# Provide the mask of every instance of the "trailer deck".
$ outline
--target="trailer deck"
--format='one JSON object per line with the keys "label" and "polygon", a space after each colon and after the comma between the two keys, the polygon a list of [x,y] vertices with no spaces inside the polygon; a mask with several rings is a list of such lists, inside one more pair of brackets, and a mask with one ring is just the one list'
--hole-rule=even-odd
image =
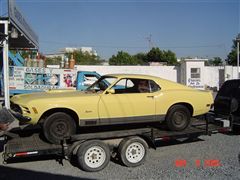
{"label": "trailer deck", "polygon": [[[3,155],[6,162],[12,159],[23,157],[28,157],[44,155],[56,155],[64,157],[66,148],[70,147],[72,143],[79,141],[84,141],[97,139],[100,140],[104,140],[122,138],[133,136],[139,136],[146,137],[152,141],[154,145],[156,141],[164,141],[185,138],[197,137],[201,135],[210,135],[214,133],[221,132],[225,132],[230,130],[229,124],[225,125],[223,120],[215,120],[211,122],[201,119],[194,119],[192,125],[183,131],[170,131],[166,129],[163,125],[159,124],[151,124],[146,125],[142,124],[132,125],[123,125],[116,127],[112,127],[107,126],[101,127],[83,129],[79,129],[82,133],[74,135],[67,139],[67,144],[65,141],[65,149],[63,145],[57,145],[51,144],[47,142],[42,138],[40,133],[35,133],[29,136],[25,137],[16,137],[9,139],[4,148],[4,153]],[[17,133],[18,131],[14,132]]]}

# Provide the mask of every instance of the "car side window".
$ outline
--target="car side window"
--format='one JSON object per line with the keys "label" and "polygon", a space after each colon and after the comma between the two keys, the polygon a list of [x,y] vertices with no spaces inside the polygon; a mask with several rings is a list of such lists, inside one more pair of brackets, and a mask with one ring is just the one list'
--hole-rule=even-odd
{"label": "car side window", "polygon": [[134,93],[149,93],[159,91],[160,89],[159,85],[154,82],[154,81],[146,79],[137,79],[134,78],[130,79],[122,79],[116,83],[113,87],[115,90],[115,94],[119,94]]}
{"label": "car side window", "polygon": [[84,77],[84,80],[83,85],[88,87],[89,86],[91,85],[99,79],[94,75],[92,74],[84,74],[83,79]]}
{"label": "car side window", "polygon": [[226,81],[220,89],[218,95],[220,96],[229,97],[233,97],[239,86],[239,83],[234,81]]}
{"label": "car side window", "polygon": [[160,90],[161,89],[158,84],[157,85],[154,81],[150,80],[150,89],[151,87],[150,91],[152,92],[156,92]]}
{"label": "car side window", "polygon": [[134,83],[129,79],[122,79],[118,81],[113,87],[114,90],[115,88],[115,94],[119,94],[128,93],[132,92],[132,88],[134,87]]}

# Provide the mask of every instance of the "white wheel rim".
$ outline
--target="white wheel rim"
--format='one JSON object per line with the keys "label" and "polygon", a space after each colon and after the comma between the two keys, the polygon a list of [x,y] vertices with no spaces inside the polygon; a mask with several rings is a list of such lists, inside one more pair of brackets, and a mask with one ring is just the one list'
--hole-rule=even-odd
{"label": "white wheel rim", "polygon": [[140,143],[139,142],[136,142],[132,143],[127,147],[126,152],[126,159],[131,163],[136,163],[140,162],[143,158],[145,154],[145,150],[144,146]]}
{"label": "white wheel rim", "polygon": [[84,156],[84,159],[87,166],[91,168],[97,168],[104,164],[104,163],[106,159],[106,153],[103,148],[102,148],[99,146],[94,146],[90,148],[86,151],[86,152]]}

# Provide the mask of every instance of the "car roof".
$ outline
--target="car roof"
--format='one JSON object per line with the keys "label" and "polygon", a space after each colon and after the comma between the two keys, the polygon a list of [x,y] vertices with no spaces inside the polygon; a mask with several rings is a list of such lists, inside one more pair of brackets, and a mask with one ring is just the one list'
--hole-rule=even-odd
{"label": "car roof", "polygon": [[239,82],[240,84],[240,79],[233,79],[225,81],[226,83],[231,82]]}
{"label": "car roof", "polygon": [[108,74],[103,76],[108,76],[115,77],[120,79],[121,78],[132,78],[143,79],[152,80],[156,82],[160,85],[162,89],[191,89],[193,88],[188,87],[183,85],[170,80],[165,79],[158,77],[149,75],[135,74]]}

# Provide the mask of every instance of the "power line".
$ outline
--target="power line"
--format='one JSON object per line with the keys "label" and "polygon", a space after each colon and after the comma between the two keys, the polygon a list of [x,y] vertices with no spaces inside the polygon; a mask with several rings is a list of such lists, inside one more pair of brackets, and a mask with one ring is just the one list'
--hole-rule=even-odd
{"label": "power line", "polygon": [[[77,43],[71,42],[73,43],[68,42],[50,41],[40,41],[40,43],[49,44],[60,44],[64,45],[73,46],[71,45],[82,47],[87,47],[104,48],[147,48],[151,46],[152,48],[153,46],[152,41],[147,39],[149,43],[149,46],[134,46],[116,45],[100,45],[82,44]],[[187,45],[179,46],[166,46],[158,45],[157,47],[163,48],[178,49],[183,49],[200,48],[224,48],[225,46],[225,44],[209,44],[207,45],[193,45],[185,46]]]}

